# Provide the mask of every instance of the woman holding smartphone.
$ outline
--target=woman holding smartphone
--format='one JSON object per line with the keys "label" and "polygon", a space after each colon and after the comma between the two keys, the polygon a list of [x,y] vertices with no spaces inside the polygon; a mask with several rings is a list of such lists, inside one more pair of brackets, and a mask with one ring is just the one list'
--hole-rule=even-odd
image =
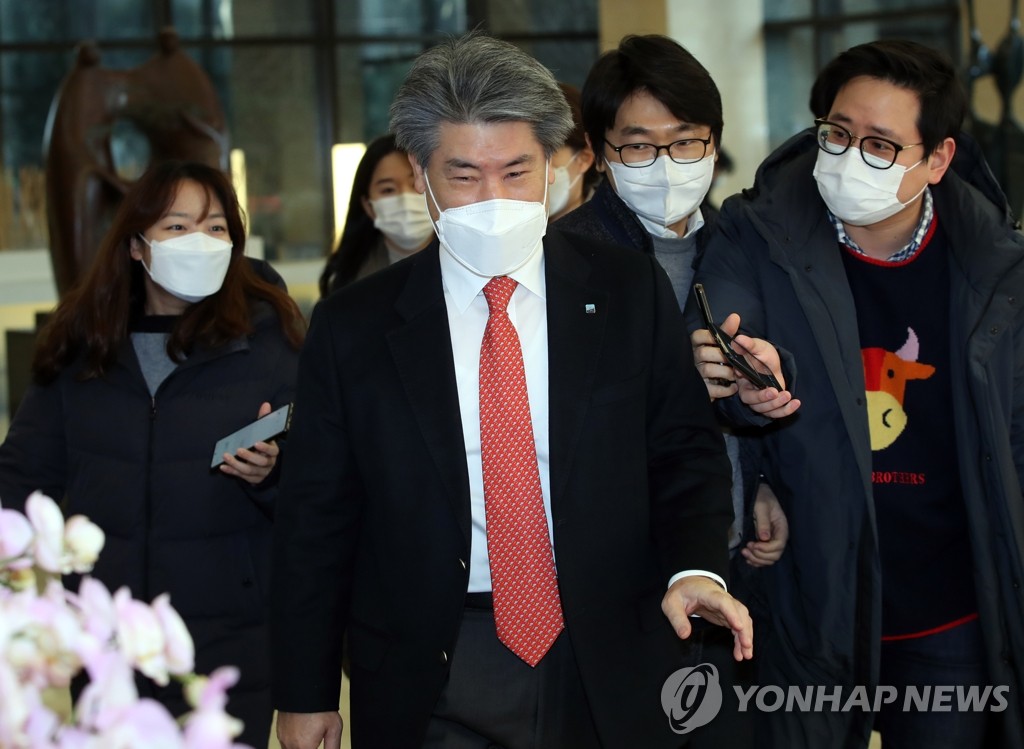
{"label": "woman holding smartphone", "polygon": [[[201,164],[170,162],[153,166],[126,194],[91,268],[61,302],[40,335],[33,362],[33,383],[16,413],[0,452],[0,502],[20,510],[28,494],[38,489],[62,502],[66,514],[84,513],[103,529],[107,541],[93,574],[113,591],[124,585],[146,602],[167,591],[196,643],[196,672],[208,673],[220,665],[238,665],[242,678],[229,694],[228,712],[245,722],[241,742],[265,747],[271,722],[266,601],[279,447],[266,441],[224,457],[224,465],[211,470],[211,454],[219,439],[291,400],[305,322],[274,271],[244,257],[245,233],[238,201],[225,174]],[[188,710],[179,688],[139,680],[142,695],[156,698],[177,715]]]}

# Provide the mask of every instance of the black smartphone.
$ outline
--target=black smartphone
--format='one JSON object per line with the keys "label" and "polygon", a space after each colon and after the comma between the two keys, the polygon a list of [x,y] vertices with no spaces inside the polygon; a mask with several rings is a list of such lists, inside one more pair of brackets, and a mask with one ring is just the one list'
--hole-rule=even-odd
{"label": "black smartphone", "polygon": [[292,404],[287,404],[239,429],[218,441],[214,448],[211,465],[212,470],[225,462],[222,456],[226,453],[234,455],[239,448],[251,449],[258,441],[267,442],[286,433],[289,427],[292,409]]}
{"label": "black smartphone", "polygon": [[785,390],[771,372],[769,367],[720,328],[715,322],[702,283],[696,283],[693,288],[705,325],[711,334],[717,346],[722,352],[730,366],[735,369],[757,389],[773,387],[780,391]]}

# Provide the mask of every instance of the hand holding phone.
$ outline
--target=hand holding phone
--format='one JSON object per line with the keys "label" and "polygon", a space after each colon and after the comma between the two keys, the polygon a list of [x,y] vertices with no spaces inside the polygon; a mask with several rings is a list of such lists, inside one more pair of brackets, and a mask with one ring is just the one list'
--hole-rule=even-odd
{"label": "hand holding phone", "polygon": [[760,390],[771,387],[781,392],[785,390],[766,364],[719,327],[715,322],[702,284],[696,283],[694,287],[694,293],[706,327],[717,347],[722,353],[728,364],[754,387]]}
{"label": "hand holding phone", "polygon": [[240,449],[251,449],[258,442],[267,442],[287,432],[289,427],[292,409],[292,404],[287,404],[268,414],[257,419],[249,424],[219,440],[214,448],[211,465],[211,469],[216,469],[225,462],[224,457],[225,453],[233,455]]}

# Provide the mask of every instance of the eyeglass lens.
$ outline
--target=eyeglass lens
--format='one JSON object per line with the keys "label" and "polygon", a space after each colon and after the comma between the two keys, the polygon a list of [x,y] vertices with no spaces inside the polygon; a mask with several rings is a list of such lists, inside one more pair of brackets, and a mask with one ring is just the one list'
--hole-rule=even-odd
{"label": "eyeglass lens", "polygon": [[662,150],[666,151],[671,159],[678,163],[691,163],[699,161],[705,157],[707,144],[701,139],[688,139],[675,142],[666,146],[660,146],[645,143],[627,144],[618,148],[620,159],[627,166],[641,167],[650,165],[654,163]]}
{"label": "eyeglass lens", "polygon": [[[859,149],[864,160],[868,165],[878,168],[887,168],[892,165],[901,149],[891,142],[883,138],[872,136],[865,136],[857,139]],[[818,128],[818,142],[824,151],[835,154],[842,154],[851,146],[855,137],[846,129],[830,123],[819,123]]]}

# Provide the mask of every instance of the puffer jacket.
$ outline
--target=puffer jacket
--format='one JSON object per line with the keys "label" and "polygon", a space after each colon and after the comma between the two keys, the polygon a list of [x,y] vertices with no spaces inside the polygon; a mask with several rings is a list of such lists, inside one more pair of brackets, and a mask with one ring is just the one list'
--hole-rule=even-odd
{"label": "puffer jacket", "polygon": [[[168,376],[151,398],[131,341],[125,341],[111,370],[104,377],[80,381],[81,361],[68,366],[49,386],[32,385],[21,404],[0,451],[0,504],[20,509],[28,493],[38,489],[62,502],[66,515],[83,513],[103,529],[107,540],[92,574],[112,591],[126,585],[135,597],[147,601],[166,591],[189,628],[197,647],[197,671],[204,674],[221,665],[239,665],[243,680],[232,690],[228,710],[247,721],[247,733],[265,723],[262,735],[247,743],[266,743],[270,720],[267,616],[273,510],[277,470],[257,487],[210,469],[214,446],[220,439],[255,419],[261,403],[268,400],[274,408],[292,401],[299,353],[289,345],[270,306],[257,307],[254,332],[217,349],[197,350]],[[251,717],[244,713],[250,697],[268,706]],[[77,590],[77,581],[70,579],[67,586]]]}

